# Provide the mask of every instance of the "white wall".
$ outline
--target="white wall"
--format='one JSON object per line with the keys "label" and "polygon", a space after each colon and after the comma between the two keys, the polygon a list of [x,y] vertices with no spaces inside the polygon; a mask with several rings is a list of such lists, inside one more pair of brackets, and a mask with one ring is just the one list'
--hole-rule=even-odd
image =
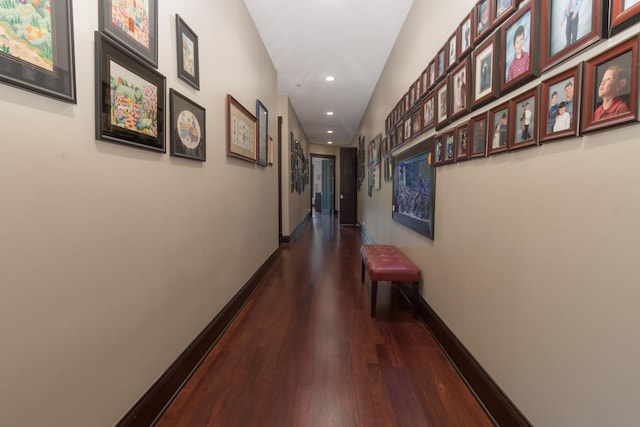
{"label": "white wall", "polygon": [[[435,238],[434,242],[391,220],[391,185],[387,183],[370,198],[360,191],[361,221],[365,223],[365,231],[378,243],[398,244],[421,268],[423,273],[422,295],[529,420],[536,426],[640,426],[640,414],[637,410],[640,350],[637,325],[640,321],[636,303],[640,299],[637,222],[640,215],[640,176],[636,160],[640,155],[637,124],[524,150],[437,168]],[[360,131],[369,139],[383,130],[385,117],[419,75],[474,4],[472,0],[458,0],[445,9],[428,0],[416,0],[365,114]],[[640,28],[636,27],[596,47],[545,75],[553,75],[606,49]],[[536,86],[535,81],[521,90]]]}
{"label": "white wall", "polygon": [[[225,156],[226,93],[230,93],[252,112],[258,97],[270,111],[269,128],[274,139],[278,113],[276,73],[242,0],[179,1],[159,0],[159,72],[167,76],[167,88],[174,88],[207,109],[207,161],[202,163],[94,139],[94,32],[98,27],[98,1],[73,1],[78,104],[71,105],[0,84],[0,125],[2,132],[0,147],[0,411],[0,426],[111,426],[118,421],[278,247],[277,167],[264,168]],[[176,78],[175,14],[179,14],[198,35],[200,43],[201,91],[196,91]]]}

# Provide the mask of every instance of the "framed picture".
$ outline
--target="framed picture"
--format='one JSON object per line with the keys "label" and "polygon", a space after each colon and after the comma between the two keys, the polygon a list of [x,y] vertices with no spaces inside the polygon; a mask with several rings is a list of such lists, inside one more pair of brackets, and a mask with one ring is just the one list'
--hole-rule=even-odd
{"label": "framed picture", "polygon": [[[257,162],[257,118],[252,114],[234,98],[229,94],[227,94],[227,156],[234,157],[252,162]],[[296,139],[294,149],[295,152],[299,151],[300,145]]]}
{"label": "framed picture", "polygon": [[513,134],[513,125],[510,121],[511,114],[509,106],[509,102],[507,102],[489,111],[489,134],[487,152],[490,155],[506,151],[508,146],[508,141]]}
{"label": "framed picture", "polygon": [[411,133],[414,137],[418,135],[422,132],[423,127],[422,120],[422,110],[419,105],[418,108],[415,108],[411,116],[412,131]]}
{"label": "framed picture", "polygon": [[427,93],[429,86],[429,79],[428,70],[429,69],[425,68],[421,75],[421,86],[420,97]]}
{"label": "framed picture", "polygon": [[375,136],[374,140],[375,154],[374,164],[376,165],[380,165],[382,160],[382,135],[383,134],[379,133]]}
{"label": "framed picture", "polygon": [[409,93],[409,109],[413,108],[414,104],[415,106],[416,98],[416,89],[415,82],[410,86]]}
{"label": "framed picture", "polygon": [[490,33],[492,27],[493,5],[493,0],[480,0],[474,5],[473,11],[475,26],[474,42],[477,44]]}
{"label": "framed picture", "polygon": [[421,106],[423,118],[422,121],[423,126],[423,130],[427,130],[433,128],[435,125],[435,94],[432,92],[425,98]]}
{"label": "framed picture", "polygon": [[124,0],[99,0],[99,30],[113,38],[120,44],[146,62],[157,68],[158,62],[157,46],[158,30],[157,0],[150,0],[135,2]]}
{"label": "framed picture", "polygon": [[477,108],[497,98],[498,94],[499,63],[499,32],[486,40],[472,52],[472,75],[473,81],[471,95],[471,104],[473,108]]}
{"label": "framed picture", "polygon": [[434,166],[439,166],[444,164],[444,140],[445,142],[444,135],[439,134],[434,137]]}
{"label": "framed picture", "polygon": [[399,123],[396,127],[395,131],[395,135],[396,147],[404,143],[404,123]]}
{"label": "framed picture", "polygon": [[434,82],[440,80],[445,77],[446,69],[446,61],[445,54],[446,50],[445,47],[442,47],[436,56],[435,62],[436,70],[435,69],[436,78]]}
{"label": "framed picture", "polygon": [[433,160],[434,140],[430,138],[401,153],[394,159],[392,199],[392,219],[431,239],[434,239],[434,225],[436,178]]}
{"label": "framed picture", "polygon": [[268,146],[267,148],[268,140],[268,110],[262,103],[260,100],[256,100],[256,113],[258,133],[258,139],[257,164],[261,166],[267,166]]}
{"label": "framed picture", "polygon": [[436,93],[435,93],[437,105],[436,112],[436,129],[441,129],[446,123],[447,125],[449,117],[448,106],[449,99],[448,92],[448,85],[446,80],[443,80],[436,89]]}
{"label": "framed picture", "polygon": [[495,28],[513,13],[516,9],[517,4],[517,0],[492,0],[496,3],[493,4],[493,19],[492,26]]}
{"label": "framed picture", "polygon": [[448,40],[446,48],[447,55],[446,56],[446,69],[451,70],[457,63],[457,57],[458,59],[457,50],[458,45],[457,32],[457,28],[456,31],[452,34]]}
{"label": "framed picture", "polygon": [[580,51],[601,39],[604,27],[603,18],[603,1],[595,0],[542,0],[541,5],[541,16],[546,18],[540,20],[541,28],[540,32],[541,52],[541,66],[542,70],[548,69]]}
{"label": "framed picture", "polygon": [[177,73],[178,77],[197,89],[199,89],[199,60],[198,37],[182,19],[179,15],[176,14],[176,30],[177,52]]}
{"label": "framed picture", "polygon": [[538,116],[538,88],[536,87],[516,97],[510,101],[512,114],[509,126],[513,130],[512,137],[508,139],[508,149],[512,150],[534,145],[537,145],[537,136],[538,124],[541,120]]}
{"label": "framed picture", "polygon": [[473,46],[473,16],[470,12],[464,19],[460,25],[458,29],[458,59],[462,59],[472,50]]}
{"label": "framed picture", "polygon": [[391,181],[393,178],[393,157],[391,156],[386,156],[383,160],[384,167],[384,171],[383,173],[384,177],[384,181]]}
{"label": "framed picture", "polygon": [[96,139],[126,144],[157,151],[166,152],[164,127],[166,78],[137,58],[132,56],[110,38],[99,32],[95,32],[96,84]]}
{"label": "framed picture", "polygon": [[469,87],[468,83],[469,69],[469,59],[467,57],[450,72],[449,84],[451,97],[449,104],[451,110],[450,115],[451,119],[454,120],[468,113],[469,111]]}
{"label": "framed picture", "polygon": [[410,115],[404,119],[404,134],[403,132],[404,137],[403,142],[405,142],[409,140],[413,136],[412,133],[412,116]]}
{"label": "framed picture", "polygon": [[500,70],[500,85],[499,90],[501,95],[538,76],[538,37],[536,14],[536,1],[528,1],[501,27],[501,34],[500,39],[502,47],[501,51],[502,63]]}
{"label": "framed picture", "polygon": [[170,89],[170,141],[170,155],[205,161],[206,159],[206,130],[205,109],[173,89]]}
{"label": "framed picture", "polygon": [[427,92],[432,89],[435,85],[436,81],[436,64],[435,60],[432,60],[429,64],[427,68],[428,73],[429,85],[427,91]]}
{"label": "framed picture", "polygon": [[582,117],[582,132],[589,132],[637,120],[638,116],[637,100],[638,94],[637,82],[638,76],[638,38],[634,37],[609,50],[585,62]]}
{"label": "framed picture", "polygon": [[443,163],[451,163],[455,162],[455,132],[456,131],[452,130],[447,132],[442,135],[443,141],[444,154],[444,158]]}
{"label": "framed picture", "polygon": [[609,17],[610,15],[609,27],[612,35],[616,34],[623,30],[640,21],[640,1],[636,0],[610,0],[610,8]]}
{"label": "framed picture", "polygon": [[541,142],[547,142],[563,138],[574,136],[578,136],[579,132],[578,121],[580,110],[581,74],[582,66],[581,64],[565,72],[547,79],[541,83],[540,106],[539,137]]}
{"label": "framed picture", "polygon": [[415,81],[414,86],[415,84],[415,94],[414,107],[415,105],[415,104],[421,97],[423,93],[422,90],[422,78],[420,77]]}
{"label": "framed picture", "polygon": [[483,157],[486,155],[487,147],[488,125],[487,120],[487,113],[483,113],[474,117],[470,121],[469,125],[470,139],[472,143],[470,147],[470,158]]}
{"label": "framed picture", "polygon": [[21,5],[14,1],[3,4],[0,14],[0,27],[2,31],[2,39],[0,49],[0,81],[35,93],[76,104],[76,93],[73,24],[71,0],[61,0],[45,6],[44,2],[29,2]]}
{"label": "framed picture", "polygon": [[458,162],[470,159],[470,155],[471,151],[469,144],[469,133],[470,123],[468,122],[456,128],[455,133],[455,157]]}

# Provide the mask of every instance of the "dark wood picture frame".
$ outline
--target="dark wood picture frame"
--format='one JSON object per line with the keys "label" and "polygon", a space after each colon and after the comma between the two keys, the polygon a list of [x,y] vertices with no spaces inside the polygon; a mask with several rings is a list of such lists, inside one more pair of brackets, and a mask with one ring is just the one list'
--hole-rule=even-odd
{"label": "dark wood picture frame", "polygon": [[512,116],[511,105],[509,101],[504,103],[489,110],[488,117],[488,132],[487,155],[491,155],[507,151],[510,139],[513,137],[513,127],[511,119]]}
{"label": "dark wood picture frame", "polygon": [[611,35],[617,34],[623,30],[640,21],[640,3],[635,3],[626,8],[625,5],[626,0],[609,0],[609,26]]}
{"label": "dark wood picture frame", "polygon": [[[72,0],[53,1],[47,11],[44,7],[44,1],[39,7],[30,2],[20,9],[16,8],[11,10],[17,14],[0,14],[0,21],[3,27],[8,26],[13,30],[3,32],[2,50],[0,56],[0,81],[25,90],[73,104],[77,102],[75,71],[74,42]],[[23,21],[29,22],[36,21],[39,27],[49,30],[44,32],[35,30],[22,36],[16,34],[25,32],[24,25],[15,21]],[[20,56],[20,51],[14,52],[10,49],[14,46],[28,46],[39,54],[29,56],[30,48],[24,58]]]}
{"label": "dark wood picture frame", "polygon": [[205,108],[192,101],[182,94],[171,88],[169,92],[170,108],[170,155],[203,161],[206,161],[206,113]]}
{"label": "dark wood picture frame", "polygon": [[435,96],[435,92],[433,91],[424,98],[421,106],[422,116],[423,131],[426,131],[435,127],[436,115]]}
{"label": "dark wood picture frame", "polygon": [[429,81],[428,70],[429,69],[425,68],[422,73],[420,78],[421,82],[420,89],[421,89],[420,94],[421,99],[427,92],[429,88]]}
{"label": "dark wood picture frame", "polygon": [[[546,70],[565,60],[588,47],[601,39],[606,25],[605,19],[602,12],[606,12],[606,1],[600,0],[581,0],[581,6],[577,12],[569,14],[567,9],[573,2],[565,0],[541,0],[541,17],[545,17],[540,20],[540,49],[541,71]],[[591,24],[585,26],[585,22]]]}
{"label": "dark wood picture frame", "polygon": [[449,102],[450,118],[452,121],[467,114],[470,110],[470,92],[469,88],[470,64],[469,58],[465,58],[449,73],[449,82],[450,104]]}
{"label": "dark wood picture frame", "polygon": [[471,148],[469,143],[470,139],[469,138],[471,134],[470,129],[470,122],[466,122],[455,129],[455,156],[457,162],[465,161],[470,159],[471,152]]}
{"label": "dark wood picture frame", "polygon": [[493,4],[494,0],[479,0],[474,6],[473,10],[474,24],[475,31],[474,32],[474,42],[477,46],[484,38],[490,34],[493,27]]}
{"label": "dark wood picture frame", "polygon": [[469,123],[469,133],[471,143],[469,149],[470,153],[469,154],[470,158],[485,157],[487,152],[488,130],[488,116],[487,112],[485,112],[476,116],[472,117]]}
{"label": "dark wood picture frame", "polygon": [[492,9],[492,27],[497,28],[503,22],[513,13],[517,10],[517,4],[518,0],[493,0]]}
{"label": "dark wood picture frame", "polygon": [[242,159],[253,163],[257,162],[257,118],[243,106],[231,95],[227,93],[227,100],[226,107],[227,112],[226,135],[227,156]]}
{"label": "dark wood picture frame", "polygon": [[434,60],[435,68],[435,80],[434,84],[438,82],[443,79],[446,75],[447,66],[446,61],[446,48],[444,45],[438,52]]}
{"label": "dark wood picture frame", "polygon": [[457,51],[458,47],[458,30],[456,29],[447,41],[446,46],[446,54],[445,67],[447,71],[451,70],[456,66],[458,57]]}
{"label": "dark wood picture frame", "polygon": [[[579,135],[580,102],[581,88],[582,62],[576,66],[562,73],[541,82],[540,89],[540,107],[539,138],[540,142],[549,142]],[[562,115],[560,119],[556,121],[557,115]],[[559,112],[562,105],[563,112]],[[568,119],[563,115],[568,114]]]}
{"label": "dark wood picture frame", "polygon": [[258,139],[257,144],[258,146],[256,163],[260,166],[267,166],[268,146],[268,110],[260,100],[256,100],[256,108],[257,130],[258,128],[257,137]]}
{"label": "dark wood picture frame", "polygon": [[456,161],[455,130],[452,129],[442,134],[441,133],[443,145],[443,162],[446,164],[453,163]]}
{"label": "dark wood picture frame", "polygon": [[462,59],[470,52],[471,52],[474,46],[474,25],[473,14],[469,13],[463,20],[460,24],[458,28],[458,45],[457,49],[458,55],[458,60]]}
{"label": "dark wood picture frame", "polygon": [[427,92],[431,91],[435,86],[437,80],[436,71],[436,64],[435,57],[429,64],[427,67],[428,77],[429,83],[428,87],[426,91]]}
{"label": "dark wood picture frame", "polygon": [[405,118],[403,121],[404,130],[403,134],[404,136],[403,143],[408,141],[413,137],[412,130],[412,116],[410,112]]}
{"label": "dark wood picture frame", "polygon": [[200,90],[199,55],[198,37],[180,16],[176,13],[176,34],[177,56],[177,73],[178,77],[196,89]]}
{"label": "dark wood picture frame", "polygon": [[[584,67],[584,77],[581,131],[585,133],[623,124],[638,120],[638,37],[636,36],[585,62]],[[602,80],[610,81],[604,86]],[[598,102],[598,98],[604,99],[602,103]],[[605,104],[609,104],[605,109]]]}
{"label": "dark wood picture frame", "polygon": [[156,151],[166,152],[165,139],[165,104],[166,78],[137,57],[135,57],[112,39],[100,32],[95,31],[95,66],[96,72],[95,85],[96,115],[96,139],[125,144]]}
{"label": "dark wood picture frame", "polygon": [[[99,0],[99,30],[116,40],[120,44],[146,62],[157,68],[158,64],[158,0],[148,0],[149,7],[148,11],[136,9],[130,11],[131,15],[124,15],[122,8],[117,7],[113,8],[113,2],[118,0]],[[113,9],[119,12],[117,16],[112,15]],[[133,27],[134,31],[130,31]]]}
{"label": "dark wood picture frame", "polygon": [[472,52],[471,64],[472,70],[471,92],[470,96],[472,108],[476,109],[481,106],[497,98],[499,90],[500,46],[500,33],[496,32],[495,34],[487,39]]}
{"label": "dark wood picture frame", "polygon": [[411,123],[412,129],[411,133],[413,138],[414,138],[421,134],[423,129],[421,103],[414,108],[411,114]]}
{"label": "dark wood picture frame", "polygon": [[[501,60],[499,90],[501,96],[538,76],[539,68],[538,18],[539,8],[536,7],[538,1],[528,1],[500,27],[500,41],[501,45],[500,56]],[[522,55],[517,58],[517,51],[521,44]]]}
{"label": "dark wood picture frame", "polygon": [[434,145],[434,160],[433,162],[434,166],[440,166],[444,164],[444,160],[445,142],[444,134],[438,134],[433,137]]}
{"label": "dark wood picture frame", "polygon": [[507,144],[509,150],[514,150],[530,146],[538,145],[538,124],[541,120],[539,112],[539,95],[538,86],[511,99],[510,111],[512,112],[510,120],[510,126],[512,130],[511,138],[508,139]]}
{"label": "dark wood picture frame", "polygon": [[435,90],[436,116],[436,122],[435,126],[437,130],[443,128],[449,121],[449,113],[448,109],[449,97],[448,81],[445,79],[437,86]]}

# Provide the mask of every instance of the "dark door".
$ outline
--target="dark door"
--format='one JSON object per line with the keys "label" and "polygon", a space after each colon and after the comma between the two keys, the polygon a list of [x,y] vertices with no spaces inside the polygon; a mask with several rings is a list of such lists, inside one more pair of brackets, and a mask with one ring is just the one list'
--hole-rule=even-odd
{"label": "dark door", "polygon": [[341,166],[340,173],[340,224],[353,225],[357,224],[357,148],[340,148],[340,162]]}

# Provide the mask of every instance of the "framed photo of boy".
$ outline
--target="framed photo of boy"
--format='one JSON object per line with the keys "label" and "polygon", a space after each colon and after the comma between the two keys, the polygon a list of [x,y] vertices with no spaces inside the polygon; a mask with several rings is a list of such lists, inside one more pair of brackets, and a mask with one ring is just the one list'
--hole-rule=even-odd
{"label": "framed photo of boy", "polygon": [[457,51],[459,60],[463,58],[472,50],[473,46],[473,16],[470,12],[464,19],[460,25],[458,29],[458,46]]}
{"label": "framed photo of boy", "polygon": [[580,113],[581,76],[582,64],[550,78],[541,83],[540,105],[539,138],[540,142],[546,142],[579,135],[578,120]]}
{"label": "framed photo of boy", "polygon": [[471,143],[470,148],[470,158],[485,157],[487,149],[487,138],[488,132],[487,113],[483,113],[472,118],[469,124],[469,135]]}
{"label": "framed photo of boy", "polygon": [[431,92],[424,100],[421,107],[422,113],[422,118],[423,130],[425,131],[434,127],[435,125],[435,93]]}
{"label": "framed photo of boy", "polygon": [[618,33],[632,25],[640,21],[640,1],[636,0],[610,0],[610,23],[611,36]]}
{"label": "framed photo of boy", "polygon": [[490,155],[506,151],[508,147],[508,141],[513,137],[513,121],[509,121],[512,115],[509,102],[506,102],[501,105],[490,110],[488,115],[489,127],[488,125],[489,133],[487,152]]}
{"label": "framed photo of boy", "polygon": [[500,85],[499,89],[501,95],[536,77],[538,73],[538,61],[537,19],[536,1],[529,1],[520,8],[501,28],[501,47],[502,67],[500,67]]}
{"label": "framed photo of boy", "polygon": [[538,115],[538,88],[536,87],[518,96],[511,100],[511,111],[513,112],[509,126],[513,130],[512,137],[508,139],[507,144],[509,150],[513,150],[538,144],[537,132],[538,128],[537,123],[541,121]]}
{"label": "framed photo of boy", "polygon": [[436,111],[436,129],[440,129],[446,124],[448,123],[449,118],[448,103],[449,101],[447,80],[443,80],[437,87],[435,91],[436,101],[437,106]]}
{"label": "framed photo of boy", "polygon": [[541,70],[546,70],[563,61],[601,39],[605,25],[603,21],[603,2],[598,0],[541,0],[541,16],[546,18],[540,20],[541,28],[540,40],[541,44]]}
{"label": "framed photo of boy", "polygon": [[449,104],[451,110],[450,115],[451,119],[453,120],[466,114],[469,112],[469,87],[468,83],[469,69],[469,60],[467,57],[450,72],[449,83],[451,98]]}
{"label": "framed photo of boy", "polygon": [[459,161],[469,160],[471,151],[469,145],[469,132],[470,124],[471,123],[467,122],[460,126],[455,129],[455,151],[456,161],[461,162]]}
{"label": "framed photo of boy", "polygon": [[516,10],[516,6],[517,0],[493,0],[495,3],[493,9],[494,12],[492,25],[495,29],[502,22],[507,18]]}
{"label": "framed photo of boy", "polygon": [[474,109],[493,100],[498,96],[499,56],[499,31],[496,34],[485,41],[472,52],[472,85],[471,104]]}
{"label": "framed photo of boy", "polygon": [[474,41],[476,45],[485,37],[489,34],[492,28],[493,4],[493,0],[479,0],[475,5],[473,9],[474,20],[475,26]]}
{"label": "framed photo of boy", "polygon": [[638,38],[634,37],[607,51],[600,55],[585,62],[584,69],[584,81],[582,119],[582,132],[589,132],[637,120],[638,116],[637,100],[638,58]]}

